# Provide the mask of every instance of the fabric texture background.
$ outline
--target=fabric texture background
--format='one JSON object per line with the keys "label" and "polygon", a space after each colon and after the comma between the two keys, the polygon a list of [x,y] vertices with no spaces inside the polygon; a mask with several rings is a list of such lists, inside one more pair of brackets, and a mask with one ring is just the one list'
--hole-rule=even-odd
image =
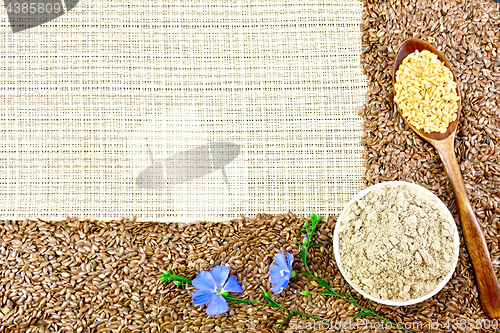
{"label": "fabric texture background", "polygon": [[[321,214],[339,213],[348,201],[362,186],[361,118],[356,113],[365,101],[366,80],[360,67],[362,4],[356,0],[323,2],[313,1],[240,1],[236,2],[182,1],[91,1],[81,0],[74,9],[48,23],[16,33],[12,32],[6,13],[2,18],[0,29],[1,132],[0,149],[0,215],[4,218],[31,218],[58,219],[71,216],[111,219],[135,215],[139,221],[192,222],[199,220],[220,221],[259,212],[278,213],[290,210],[299,215],[313,212]],[[217,158],[212,145],[218,142],[239,148]],[[141,183],[146,172],[149,184]]]}

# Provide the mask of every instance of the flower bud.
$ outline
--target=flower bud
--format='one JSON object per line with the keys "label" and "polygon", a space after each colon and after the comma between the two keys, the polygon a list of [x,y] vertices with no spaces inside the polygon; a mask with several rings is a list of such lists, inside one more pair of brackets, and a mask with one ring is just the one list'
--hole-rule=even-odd
{"label": "flower bud", "polygon": [[182,282],[177,280],[173,281],[173,283],[177,286],[181,286],[182,284]]}
{"label": "flower bud", "polygon": [[307,291],[302,291],[299,293],[305,296],[307,296],[311,294],[311,292]]}

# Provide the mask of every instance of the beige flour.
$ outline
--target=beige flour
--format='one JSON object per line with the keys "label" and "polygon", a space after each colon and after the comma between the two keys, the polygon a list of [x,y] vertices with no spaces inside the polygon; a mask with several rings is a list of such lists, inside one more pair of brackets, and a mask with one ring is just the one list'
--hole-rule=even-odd
{"label": "beige flour", "polygon": [[383,187],[376,188],[346,209],[341,222],[339,232],[340,265],[345,275],[355,287],[378,299],[402,302],[423,296],[434,290],[452,269],[457,249],[453,243],[454,229],[445,209],[438,205],[439,201],[408,185],[390,184]]}

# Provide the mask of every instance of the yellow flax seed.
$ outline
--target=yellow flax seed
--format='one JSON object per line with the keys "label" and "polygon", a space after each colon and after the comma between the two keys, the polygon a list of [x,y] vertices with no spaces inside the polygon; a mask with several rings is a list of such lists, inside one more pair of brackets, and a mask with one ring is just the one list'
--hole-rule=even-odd
{"label": "yellow flax seed", "polygon": [[426,50],[420,52],[416,51],[407,56],[403,61],[396,73],[395,94],[394,100],[402,111],[403,116],[407,119],[409,123],[415,127],[428,133],[435,132],[445,133],[450,123],[457,119],[458,103],[460,99],[457,93],[457,86],[453,78],[452,72],[438,59],[436,55]]}

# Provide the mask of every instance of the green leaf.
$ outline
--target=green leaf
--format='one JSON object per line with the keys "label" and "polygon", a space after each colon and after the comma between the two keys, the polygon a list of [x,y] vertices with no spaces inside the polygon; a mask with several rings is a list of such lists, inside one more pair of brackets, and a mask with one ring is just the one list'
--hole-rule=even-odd
{"label": "green leaf", "polygon": [[[191,285],[192,283],[192,281],[182,276],[174,274],[173,273],[172,271],[163,271],[159,279],[160,281],[165,282],[172,282],[177,281]],[[174,284],[178,285],[177,283]]]}
{"label": "green leaf", "polygon": [[311,223],[314,228],[321,220],[321,215],[317,215],[313,213],[312,215],[311,213]]}
{"label": "green leaf", "polygon": [[280,331],[283,324],[284,324],[289,320],[296,314],[294,313],[293,313],[288,316],[278,325],[277,330]]}
{"label": "green leaf", "polygon": [[372,316],[376,315],[372,312],[361,312],[363,313],[359,313],[354,316],[353,315],[353,320],[360,317],[365,316]]}
{"label": "green leaf", "polygon": [[160,281],[165,282],[171,282],[175,280],[175,276],[173,276],[170,272],[164,271],[161,275],[159,279]]}
{"label": "green leaf", "polygon": [[228,293],[227,294],[225,293],[220,294],[227,300],[229,301],[233,301],[240,300],[240,298],[234,296]]}
{"label": "green leaf", "polygon": [[267,291],[263,291],[264,298],[269,302],[269,304],[275,307],[282,308],[280,305],[273,300],[271,299],[270,295]]}
{"label": "green leaf", "polygon": [[372,308],[370,300],[368,300],[368,305],[371,311],[374,312]]}
{"label": "green leaf", "polygon": [[231,306],[234,305],[242,303],[251,303],[246,300],[242,299],[239,299],[237,300],[232,301],[231,305],[230,303]]}
{"label": "green leaf", "polygon": [[308,233],[308,230],[304,229],[303,229],[299,231],[298,234],[303,233]]}
{"label": "green leaf", "polygon": [[341,295],[334,291],[329,291],[325,292],[322,292],[321,295],[331,296],[340,297],[341,297]]}
{"label": "green leaf", "polygon": [[192,283],[192,281],[184,277],[179,275],[175,275],[175,278],[180,281],[184,282],[191,285]]}
{"label": "green leaf", "polygon": [[305,266],[307,267],[307,251],[304,246],[300,243],[298,243],[301,249],[299,253],[302,260]]}
{"label": "green leaf", "polygon": [[162,274],[161,274],[159,279],[161,280],[159,281],[164,281],[168,279],[170,275],[171,274],[167,271],[163,271]]}
{"label": "green leaf", "polygon": [[316,281],[322,286],[326,289],[330,291],[333,291],[333,288],[325,281],[317,277],[315,277]]}
{"label": "green leaf", "polygon": [[319,246],[325,248],[325,249],[327,248],[323,245],[319,243],[313,243],[309,245],[311,247],[315,246]]}
{"label": "green leaf", "polygon": [[359,305],[352,295],[350,291],[350,288],[348,288],[348,293],[349,297],[352,301],[354,305],[359,306]]}

